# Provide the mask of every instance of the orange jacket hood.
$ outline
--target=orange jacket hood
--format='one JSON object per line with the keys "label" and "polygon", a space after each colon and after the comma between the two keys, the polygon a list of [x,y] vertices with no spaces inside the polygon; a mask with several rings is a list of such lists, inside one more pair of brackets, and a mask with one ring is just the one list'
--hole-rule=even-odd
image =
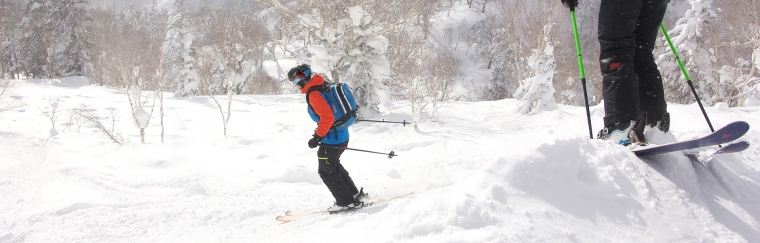
{"label": "orange jacket hood", "polygon": [[304,87],[300,89],[301,92],[305,94],[311,87],[323,85],[325,82],[324,78],[320,75],[318,74],[314,74],[311,78],[310,80]]}

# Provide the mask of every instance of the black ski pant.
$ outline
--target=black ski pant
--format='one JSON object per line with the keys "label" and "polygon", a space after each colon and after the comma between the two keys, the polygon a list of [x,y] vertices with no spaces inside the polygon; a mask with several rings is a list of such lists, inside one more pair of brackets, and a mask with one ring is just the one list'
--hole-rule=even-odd
{"label": "black ski pant", "polygon": [[336,145],[320,144],[318,151],[318,159],[319,163],[318,172],[321,178],[332,194],[336,201],[337,205],[344,206],[356,201],[353,196],[358,193],[358,190],[351,178],[340,162],[340,155],[344,152],[348,142]]}
{"label": "black ski pant", "polygon": [[616,123],[623,123],[636,120],[641,112],[647,112],[647,124],[655,124],[662,119],[667,111],[662,78],[654,59],[653,52],[659,28],[670,0],[601,0],[598,27],[598,38],[601,46],[600,63],[603,76],[603,94],[605,113],[604,123],[606,127]]}

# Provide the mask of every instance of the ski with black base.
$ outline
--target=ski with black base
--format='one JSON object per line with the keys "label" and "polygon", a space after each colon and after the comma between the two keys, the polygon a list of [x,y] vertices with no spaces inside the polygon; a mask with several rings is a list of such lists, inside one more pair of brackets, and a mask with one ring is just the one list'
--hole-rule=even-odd
{"label": "ski with black base", "polygon": [[[690,140],[666,144],[660,145],[641,147],[632,150],[633,153],[638,156],[648,156],[671,152],[680,151],[704,147],[729,143],[736,140],[748,132],[749,128],[749,123],[742,121],[738,121],[729,124],[704,137]],[[741,147],[746,145],[744,144],[738,143],[739,145],[732,146],[720,153],[740,151],[746,149]],[[749,145],[747,142],[746,144],[747,148]]]}

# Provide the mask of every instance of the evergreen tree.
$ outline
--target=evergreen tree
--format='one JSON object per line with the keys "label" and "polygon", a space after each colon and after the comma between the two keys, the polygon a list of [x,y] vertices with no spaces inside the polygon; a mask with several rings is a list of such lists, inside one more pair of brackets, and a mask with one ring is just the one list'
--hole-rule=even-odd
{"label": "evergreen tree", "polygon": [[199,78],[194,66],[193,50],[191,46],[193,42],[193,36],[189,30],[190,26],[188,22],[183,0],[175,0],[173,7],[169,13],[169,17],[167,31],[162,48],[162,55],[161,62],[166,72],[168,82],[173,85],[175,95],[180,97],[191,96],[199,95]]}
{"label": "evergreen tree", "polygon": [[27,16],[21,21],[20,28],[24,31],[19,39],[20,61],[27,76],[34,77],[59,77],[85,74],[86,67],[90,66],[92,42],[90,37],[92,19],[87,8],[90,3],[86,0],[29,0],[25,5],[23,10]]}
{"label": "evergreen tree", "polygon": [[515,93],[515,97],[521,101],[518,107],[518,113],[525,114],[542,110],[545,111],[555,110],[558,108],[554,98],[553,78],[556,71],[556,65],[554,57],[554,48],[548,38],[547,34],[552,24],[547,24],[544,28],[544,40],[546,44],[543,50],[534,49],[533,54],[528,60],[528,64],[533,70],[534,76],[521,81],[521,85]]}
{"label": "evergreen tree", "polygon": [[16,60],[19,42],[17,32],[17,23],[21,21],[21,16],[17,10],[20,7],[14,1],[8,0],[0,0],[0,16],[4,16],[0,20],[0,79],[14,76],[18,71],[18,65]]}
{"label": "evergreen tree", "polygon": [[[494,31],[490,31],[492,34],[491,38],[477,38],[480,39],[487,39],[493,43],[482,43],[481,46],[486,47],[486,51],[492,55],[489,61],[489,68],[493,69],[489,84],[483,93],[483,100],[497,100],[512,97],[516,89],[515,82],[517,75],[514,69],[515,66],[513,57],[515,54],[512,50],[511,44],[506,37],[508,34],[507,28],[499,28]],[[492,18],[484,21],[494,21]],[[481,35],[484,33],[476,33]]]}
{"label": "evergreen tree", "polygon": [[390,78],[390,66],[386,57],[385,53],[389,44],[387,38],[379,34],[380,28],[376,28],[373,24],[373,18],[360,7],[358,6],[349,9],[352,21],[354,37],[353,42],[355,49],[349,52],[350,57],[347,61],[351,64],[344,76],[347,82],[353,82],[354,91],[360,99],[358,104],[373,111],[381,111],[381,105],[386,98],[384,97],[385,93],[382,82]]}
{"label": "evergreen tree", "polygon": [[51,50],[50,54],[51,66],[53,75],[57,77],[73,76],[77,76],[91,73],[91,59],[92,59],[90,51],[93,45],[90,34],[92,29],[92,18],[88,10],[89,0],[51,0],[49,9],[50,22],[49,24],[52,28]]}
{"label": "evergreen tree", "polygon": [[25,76],[32,78],[37,77],[52,76],[49,72],[49,58],[48,51],[52,32],[50,26],[46,24],[49,19],[48,7],[50,0],[29,0],[24,6],[22,11],[26,13],[20,24],[21,34],[19,41],[19,63],[24,72]]}

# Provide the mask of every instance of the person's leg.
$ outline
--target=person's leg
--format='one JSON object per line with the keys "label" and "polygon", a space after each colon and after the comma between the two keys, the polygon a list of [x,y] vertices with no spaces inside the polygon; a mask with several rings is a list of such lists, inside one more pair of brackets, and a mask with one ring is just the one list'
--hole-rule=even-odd
{"label": "person's leg", "polygon": [[[328,188],[339,206],[344,206],[354,202],[353,193],[352,192],[344,179],[344,177],[340,171],[345,171],[339,161],[340,156],[344,150],[343,148],[338,148],[346,145],[331,145],[321,144],[318,150],[318,155],[319,167],[318,172],[322,180]],[[349,182],[353,185],[353,181]]]}
{"label": "person's leg", "polygon": [[641,110],[648,112],[648,125],[656,125],[658,121],[662,120],[667,110],[662,78],[654,59],[653,52],[661,24],[666,11],[669,0],[647,0],[642,4],[641,11],[638,21],[638,26],[635,31],[636,40],[635,45],[634,67],[636,75],[639,80],[639,106]]}
{"label": "person's leg", "polygon": [[[349,174],[340,161],[341,154],[346,150],[342,149],[338,150],[340,151],[336,151],[331,154],[331,155],[335,160],[337,164],[337,170],[338,174],[340,174],[349,191],[352,195],[356,195],[359,192],[358,189],[351,178]],[[348,145],[348,141],[346,141],[346,142],[339,145],[339,147],[347,147]]]}
{"label": "person's leg", "polygon": [[605,110],[604,126],[609,127],[616,124],[623,124],[628,125],[630,121],[638,119],[639,113],[639,81],[634,71],[635,42],[636,38],[635,33],[643,0],[601,0],[598,28],[598,37],[601,49],[600,56],[600,64],[603,77],[603,94]]}
{"label": "person's leg", "polygon": [[347,188],[352,195],[356,195],[359,192],[357,188],[349,174],[345,169],[339,161],[338,166],[338,172],[341,176],[347,187]]}

